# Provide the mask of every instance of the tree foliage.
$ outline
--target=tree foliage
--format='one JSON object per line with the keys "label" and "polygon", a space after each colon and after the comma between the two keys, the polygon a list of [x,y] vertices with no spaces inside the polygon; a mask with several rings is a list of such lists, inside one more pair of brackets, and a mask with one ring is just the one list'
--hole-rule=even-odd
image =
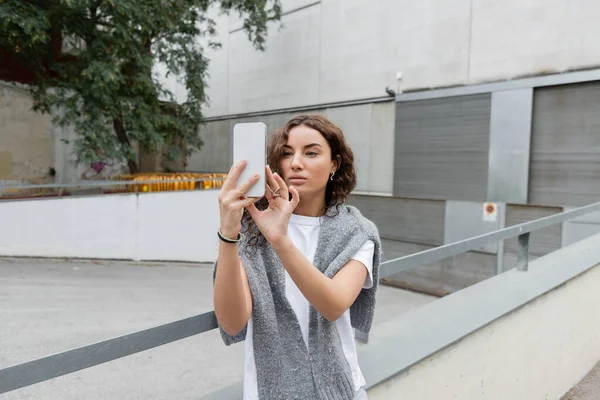
{"label": "tree foliage", "polygon": [[[223,12],[238,14],[244,21],[244,28],[256,49],[263,50],[269,22],[281,18],[280,0],[0,0],[0,57],[9,55],[36,77],[29,87],[34,99],[34,109],[40,112],[53,112],[55,125],[74,128],[78,138],[75,147],[79,161],[85,164],[109,160],[127,161],[131,172],[137,172],[133,142],[152,152],[177,139],[186,143],[188,152],[203,145],[199,135],[203,104],[207,103],[206,88],[208,60],[205,54],[207,48],[220,46],[214,41],[215,21],[209,17],[209,9],[219,9]],[[184,104],[174,104],[172,94],[153,73],[157,62],[163,63],[170,74],[181,77],[189,94]]]}

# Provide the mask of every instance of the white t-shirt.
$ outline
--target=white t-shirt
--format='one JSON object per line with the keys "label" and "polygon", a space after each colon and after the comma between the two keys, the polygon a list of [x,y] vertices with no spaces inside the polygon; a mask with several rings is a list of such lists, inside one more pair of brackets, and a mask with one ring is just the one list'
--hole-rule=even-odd
{"label": "white t-shirt", "polygon": [[[320,226],[322,219],[318,217],[308,217],[292,214],[288,226],[288,235],[293,243],[312,264],[316,251]],[[359,367],[353,330],[351,326],[350,311],[346,311],[336,322],[337,329],[339,333],[344,354],[351,368],[355,391],[365,385],[365,380]],[[258,400],[258,393],[256,369],[254,357],[252,332],[253,328],[253,321],[251,316],[248,323],[245,344],[245,371],[243,387],[244,395],[243,400]],[[309,303],[285,270],[286,297],[297,317],[305,343],[308,349]],[[372,268],[374,249],[373,241],[367,241],[363,247],[352,258],[357,260],[364,264],[368,271],[363,288],[367,289],[373,287]]]}

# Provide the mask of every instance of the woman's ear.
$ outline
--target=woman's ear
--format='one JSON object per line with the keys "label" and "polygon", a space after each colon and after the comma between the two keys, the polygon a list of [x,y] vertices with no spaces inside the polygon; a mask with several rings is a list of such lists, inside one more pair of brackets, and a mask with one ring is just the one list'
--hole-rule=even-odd
{"label": "woman's ear", "polygon": [[337,172],[340,168],[342,164],[342,160],[340,155],[336,155],[335,160],[332,160],[332,168]]}

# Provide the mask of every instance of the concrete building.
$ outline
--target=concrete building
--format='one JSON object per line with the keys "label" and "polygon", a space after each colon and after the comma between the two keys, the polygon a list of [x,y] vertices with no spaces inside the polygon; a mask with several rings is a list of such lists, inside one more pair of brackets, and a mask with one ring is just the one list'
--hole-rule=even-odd
{"label": "concrete building", "polygon": [[[600,200],[600,114],[595,112],[600,104],[600,46],[595,39],[600,33],[600,26],[596,22],[600,7],[595,1],[515,1],[462,0],[454,1],[283,0],[282,28],[273,23],[264,52],[254,51],[236,16],[215,15],[222,49],[211,52],[208,121],[202,132],[206,146],[189,160],[188,170],[227,171],[231,163],[230,136],[234,122],[263,120],[273,130],[297,113],[322,112],[342,127],[357,157],[358,187],[351,201],[377,222],[387,242],[387,251],[399,256]],[[434,293],[447,293],[511,267],[516,245],[507,241],[506,246],[484,248],[475,253],[399,276],[394,283]],[[532,237],[531,253],[537,257],[599,230],[600,217],[546,230]],[[171,82],[179,100],[185,99],[185,90]],[[487,201],[495,203],[493,216],[484,212]]]}

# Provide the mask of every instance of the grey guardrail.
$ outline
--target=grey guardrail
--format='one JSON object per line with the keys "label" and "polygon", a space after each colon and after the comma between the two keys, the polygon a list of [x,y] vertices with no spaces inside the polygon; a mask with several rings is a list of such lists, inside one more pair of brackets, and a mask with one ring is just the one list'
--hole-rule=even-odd
{"label": "grey guardrail", "polygon": [[13,366],[0,370],[0,394],[4,393],[91,367],[157,347],[217,328],[217,321],[213,311],[159,326],[63,352]]}

